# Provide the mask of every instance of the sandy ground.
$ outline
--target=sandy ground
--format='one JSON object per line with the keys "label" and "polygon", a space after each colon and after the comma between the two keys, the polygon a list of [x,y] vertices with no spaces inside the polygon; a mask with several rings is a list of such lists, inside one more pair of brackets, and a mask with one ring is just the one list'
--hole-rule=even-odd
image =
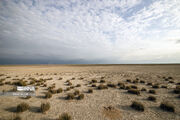
{"label": "sandy ground", "polygon": [[[180,65],[25,65],[20,66],[0,66],[0,79],[5,79],[4,83],[8,81],[12,82],[17,81],[16,79],[21,79],[23,78],[29,82],[30,82],[29,77],[35,78],[38,80],[41,78],[54,78],[46,81],[47,87],[37,86],[38,88],[36,91],[36,96],[29,99],[24,99],[20,97],[10,96],[0,96],[0,120],[9,119],[13,116],[17,114],[22,117],[23,120],[56,120],[60,114],[66,112],[71,115],[73,120],[180,120],[180,99],[176,97],[179,95],[172,93],[173,89],[175,88],[177,83],[180,82]],[[148,90],[153,88],[157,92],[154,96],[157,98],[156,102],[148,101],[147,98],[151,94],[143,90],[140,95],[128,94],[126,89],[119,89],[119,87],[114,88],[110,88],[103,90],[98,90],[95,88],[91,87],[90,81],[93,79],[99,81],[95,84],[97,85],[101,84],[99,82],[102,78],[107,82],[103,84],[106,84],[109,82],[116,84],[119,82],[123,82],[127,85],[137,85],[139,90],[143,87]],[[55,83],[55,89],[60,88],[66,89],[68,87],[65,82],[69,79],[71,83],[72,81],[72,86],[76,86],[77,84],[81,84],[81,87],[76,87],[68,91],[64,91],[61,93],[53,94],[52,98],[46,99],[44,97],[44,92],[47,92],[48,87]],[[77,89],[86,96],[81,100],[65,100],[67,93],[71,93]],[[168,112],[164,111],[159,108],[161,101],[168,101],[175,106],[175,112]],[[132,101],[138,101],[142,103],[145,107],[145,112],[140,112],[135,110],[130,107]],[[26,102],[30,105],[30,109],[22,113],[17,113],[16,110],[17,105],[22,102]],[[51,108],[45,113],[39,112],[40,106],[42,102],[50,102]],[[157,83],[161,86],[162,85],[167,85],[168,88],[160,88],[156,89],[151,86],[146,85],[148,82]],[[0,86],[0,91],[8,91],[12,89],[14,85],[5,84]],[[146,83],[131,83],[125,81],[128,79],[134,80],[137,78],[140,80],[144,80]],[[163,77],[168,77],[170,76],[174,78],[170,81],[174,81],[174,83],[169,83],[169,81],[165,81]],[[89,88],[93,88],[93,93],[86,93]],[[113,106],[112,110],[105,109],[109,106]],[[64,78],[62,80],[58,80],[60,77]],[[72,78],[76,78],[73,81]]]}

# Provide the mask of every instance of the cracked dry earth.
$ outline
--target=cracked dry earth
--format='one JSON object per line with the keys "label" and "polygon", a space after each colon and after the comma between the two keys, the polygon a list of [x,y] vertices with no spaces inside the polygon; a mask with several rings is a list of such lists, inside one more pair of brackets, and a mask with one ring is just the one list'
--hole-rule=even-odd
{"label": "cracked dry earth", "polygon": [[[36,86],[36,96],[34,96],[29,99],[25,99],[21,97],[13,96],[0,96],[0,120],[8,120],[14,118],[12,117],[18,115],[24,120],[57,120],[60,115],[65,112],[69,114],[72,118],[72,120],[180,120],[180,98],[178,98],[178,94],[173,93],[173,91],[180,82],[180,65],[25,65],[19,66],[13,65],[15,66],[0,66],[0,77],[1,83],[0,88],[0,92],[5,91],[11,91],[16,85],[12,83],[21,80],[26,82],[27,86]],[[136,85],[138,89],[145,88],[148,91],[141,91],[140,90],[140,95],[131,94],[127,92],[127,89],[120,89],[117,82],[121,82],[125,84],[125,86],[132,85]],[[55,89],[62,88],[64,92],[54,94],[48,99],[44,98],[44,93],[48,91],[48,87],[53,86],[54,83]],[[79,92],[84,94],[84,99],[80,100],[75,99],[67,100],[66,97],[68,93],[72,93],[76,90],[81,91]],[[162,110],[159,106],[164,101],[169,101],[175,108],[175,112],[170,112]],[[31,109],[21,113],[16,113],[16,108],[18,104],[23,102],[28,103]],[[144,105],[145,109],[143,112],[138,111],[130,107],[132,103],[132,101],[136,101],[140,102]],[[45,113],[39,112],[40,106],[44,102],[50,102],[50,109]],[[111,82],[116,87],[108,87],[108,89],[104,89],[100,90],[96,87],[92,87],[92,84],[96,84],[96,86],[103,84],[105,85]],[[147,100],[148,96],[151,95],[148,90],[153,89],[157,92],[153,95],[158,99],[154,102]],[[164,85],[168,88],[154,88],[150,85],[147,85],[148,83],[157,84],[160,86]],[[87,92],[89,88],[93,89],[93,93],[89,93]],[[41,84],[37,84],[39,80],[45,80]],[[67,85],[67,80],[73,84],[71,85]],[[105,80],[105,83],[100,83],[101,79]],[[36,82],[32,84],[29,83],[34,80]],[[97,80],[97,82],[93,83],[90,81]],[[131,80],[132,82],[127,82],[127,79]],[[77,83],[81,85],[80,87],[77,87]],[[133,83],[132,81],[137,81],[137,83]],[[70,90],[67,90],[68,87],[71,87]],[[48,86],[44,86],[45,83]],[[144,83],[139,81],[144,81]]]}

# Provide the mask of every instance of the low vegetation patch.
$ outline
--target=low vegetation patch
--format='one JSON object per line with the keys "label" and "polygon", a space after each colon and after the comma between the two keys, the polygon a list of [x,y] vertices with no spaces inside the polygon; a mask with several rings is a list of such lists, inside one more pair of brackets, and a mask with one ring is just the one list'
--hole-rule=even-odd
{"label": "low vegetation patch", "polygon": [[145,83],[145,81],[144,80],[140,80],[140,83]]}
{"label": "low vegetation patch", "polygon": [[150,96],[149,95],[148,100],[152,101],[156,101],[156,97],[152,96]]}
{"label": "low vegetation patch", "polygon": [[73,97],[75,97],[73,93],[68,93],[66,97],[67,100],[71,100],[75,98]]}
{"label": "low vegetation patch", "polygon": [[93,78],[92,83],[97,83],[97,80],[94,80]]}
{"label": "low vegetation patch", "polygon": [[81,84],[77,84],[76,88],[77,87],[81,87]]}
{"label": "low vegetation patch", "polygon": [[79,100],[85,99],[84,98],[84,94],[80,94],[77,98]]}
{"label": "low vegetation patch", "polygon": [[92,84],[92,87],[96,87],[96,84]]}
{"label": "low vegetation patch", "polygon": [[131,84],[131,80],[129,79],[127,79],[126,82],[130,82]]}
{"label": "low vegetation patch", "polygon": [[105,83],[105,80],[100,80],[100,83]]}
{"label": "low vegetation patch", "polygon": [[30,108],[28,104],[23,102],[24,103],[21,103],[18,105],[16,110],[18,111],[16,112],[22,112],[26,111]]}
{"label": "low vegetation patch", "polygon": [[45,98],[51,98],[52,96],[53,95],[49,92],[48,92],[46,93],[45,94]]}
{"label": "low vegetation patch", "polygon": [[40,109],[42,113],[44,113],[50,109],[50,105],[47,101],[47,103],[41,103],[41,105]]}
{"label": "low vegetation patch", "polygon": [[101,84],[96,88],[100,90],[104,89],[108,89],[109,88],[105,85]]}
{"label": "low vegetation patch", "polygon": [[154,94],[156,94],[156,91],[154,90],[149,90],[149,93]]}
{"label": "low vegetation patch", "polygon": [[136,89],[137,89],[139,88],[135,85],[131,85],[131,88]]}
{"label": "low vegetation patch", "polygon": [[107,86],[112,88],[116,88],[116,85],[113,83],[108,83]]}
{"label": "low vegetation patch", "polygon": [[171,112],[175,112],[175,108],[171,103],[167,102],[163,102],[160,104],[160,108],[163,110]]}
{"label": "low vegetation patch", "polygon": [[147,89],[143,87],[141,90],[142,91],[147,91]]}
{"label": "low vegetation patch", "polygon": [[128,93],[139,95],[140,95],[140,91],[136,89],[130,89],[129,88]]}
{"label": "low vegetation patch", "polygon": [[59,120],[72,120],[72,118],[68,113],[64,113],[60,115],[58,119]]}
{"label": "low vegetation patch", "polygon": [[93,89],[88,89],[88,93],[93,93]]}
{"label": "low vegetation patch", "polygon": [[57,93],[60,93],[64,90],[62,88],[58,88],[57,91]]}
{"label": "low vegetation patch", "polygon": [[75,96],[80,94],[80,91],[79,90],[75,90],[74,93]]}
{"label": "low vegetation patch", "polygon": [[152,84],[152,88],[159,88],[159,85],[158,84],[154,84],[153,86]]}
{"label": "low vegetation patch", "polygon": [[131,105],[132,108],[136,110],[141,111],[143,112],[145,109],[144,105],[143,104],[139,102],[133,101]]}
{"label": "low vegetation patch", "polygon": [[161,88],[167,88],[167,86],[166,85],[162,85]]}

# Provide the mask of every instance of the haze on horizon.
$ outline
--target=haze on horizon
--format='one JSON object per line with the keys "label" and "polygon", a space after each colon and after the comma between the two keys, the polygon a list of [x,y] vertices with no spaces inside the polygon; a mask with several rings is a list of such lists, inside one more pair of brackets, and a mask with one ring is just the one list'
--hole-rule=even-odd
{"label": "haze on horizon", "polygon": [[0,64],[77,64],[97,64],[101,63],[103,64],[110,63],[108,64],[135,63],[180,63],[180,0],[0,0]]}

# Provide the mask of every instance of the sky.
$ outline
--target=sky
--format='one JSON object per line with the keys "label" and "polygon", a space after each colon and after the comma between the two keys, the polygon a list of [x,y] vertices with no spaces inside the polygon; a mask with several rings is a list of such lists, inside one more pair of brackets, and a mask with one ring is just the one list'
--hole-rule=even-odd
{"label": "sky", "polygon": [[0,64],[107,64],[152,63],[180,63],[180,0],[0,0]]}

